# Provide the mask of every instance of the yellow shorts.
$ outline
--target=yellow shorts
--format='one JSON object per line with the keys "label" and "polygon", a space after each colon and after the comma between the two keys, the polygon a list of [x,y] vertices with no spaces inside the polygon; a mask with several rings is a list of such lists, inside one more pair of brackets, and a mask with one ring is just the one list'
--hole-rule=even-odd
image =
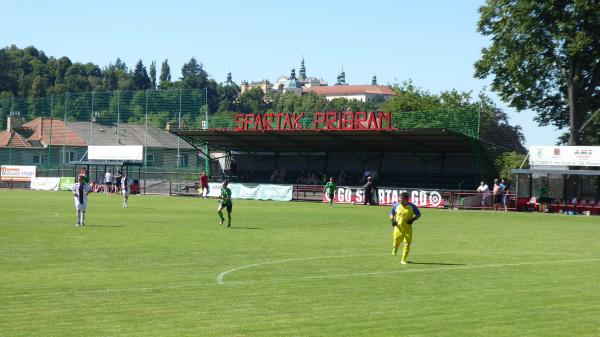
{"label": "yellow shorts", "polygon": [[399,226],[394,227],[393,237],[394,245],[396,246],[402,242],[411,243],[412,241],[412,226],[408,225],[406,226],[401,227],[403,228],[397,227]]}

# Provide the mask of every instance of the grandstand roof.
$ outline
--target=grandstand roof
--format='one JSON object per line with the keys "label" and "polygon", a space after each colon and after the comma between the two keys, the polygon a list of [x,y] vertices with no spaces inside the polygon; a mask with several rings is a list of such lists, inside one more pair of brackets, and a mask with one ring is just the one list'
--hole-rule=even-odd
{"label": "grandstand roof", "polygon": [[238,131],[218,129],[175,129],[170,131],[186,140],[200,150],[206,145],[213,149],[229,151],[242,151],[251,153],[260,152],[300,152],[304,153],[317,152],[418,152],[441,153],[458,153],[473,152],[473,139],[447,129],[378,130],[358,130],[354,131],[328,130],[299,130],[295,131],[283,130],[266,130]]}

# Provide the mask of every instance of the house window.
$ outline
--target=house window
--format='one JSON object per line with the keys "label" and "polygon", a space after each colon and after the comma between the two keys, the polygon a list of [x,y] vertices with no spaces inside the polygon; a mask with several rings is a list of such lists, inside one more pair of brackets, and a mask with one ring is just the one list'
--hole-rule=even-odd
{"label": "house window", "polygon": [[33,158],[33,163],[36,164],[47,164],[48,162],[48,158],[47,154],[43,154],[41,155],[34,155]]}
{"label": "house window", "polygon": [[75,161],[75,152],[70,151],[65,153],[65,157],[64,162],[67,163],[71,163],[69,162]]}
{"label": "house window", "polygon": [[154,154],[146,154],[146,166],[154,166],[155,162]]}
{"label": "house window", "polygon": [[179,157],[179,167],[188,167],[188,155],[186,154],[181,154]]}

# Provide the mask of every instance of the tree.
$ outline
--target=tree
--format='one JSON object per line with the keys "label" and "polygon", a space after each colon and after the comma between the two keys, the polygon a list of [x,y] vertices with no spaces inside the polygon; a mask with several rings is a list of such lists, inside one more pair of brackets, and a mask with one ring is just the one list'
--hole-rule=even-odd
{"label": "tree", "polygon": [[168,64],[168,59],[165,59],[161,66],[161,73],[159,79],[159,85],[160,89],[167,89],[170,87],[171,83],[171,77],[170,68]]}
{"label": "tree", "polygon": [[541,125],[547,125],[551,123],[560,128],[569,127],[569,145],[585,144],[586,140],[581,137],[580,130],[582,126],[600,107],[600,9],[600,2],[588,0],[487,0],[486,4],[479,10],[481,15],[478,25],[478,31],[484,35],[491,37],[491,46],[483,49],[481,59],[475,63],[475,76],[483,79],[493,74],[492,89],[500,94],[500,97],[518,110],[532,109],[537,112],[536,121]]}
{"label": "tree", "polygon": [[241,95],[240,100],[240,107],[241,112],[246,113],[260,113],[265,111],[264,93],[261,88],[257,87],[253,87],[247,92]]}
{"label": "tree", "polygon": [[151,82],[146,70],[146,68],[143,64],[141,58],[137,63],[134,70],[132,78],[133,84],[135,90],[143,90],[147,89],[151,87]]}
{"label": "tree", "polygon": [[394,84],[393,89],[395,91],[396,95],[383,104],[382,109],[385,111],[397,112],[416,111],[421,111],[439,109],[441,104],[440,98],[433,94],[416,86],[411,80],[398,84]]}
{"label": "tree", "polygon": [[65,87],[68,92],[78,92],[87,91],[91,90],[90,84],[87,77],[86,68],[83,64],[79,63],[75,63],[70,66],[67,70],[65,74]]}
{"label": "tree", "polygon": [[521,168],[522,163],[524,168],[529,168],[528,164],[525,160],[527,156],[523,153],[511,152],[505,152],[496,159],[495,164],[498,170],[500,177],[507,179],[512,176],[511,170]]}
{"label": "tree", "polygon": [[156,73],[156,62],[154,61],[152,61],[150,65],[149,71],[149,75],[151,84],[151,88],[152,90],[156,90],[157,86]]}
{"label": "tree", "polygon": [[190,89],[204,89],[206,86],[208,76],[201,63],[198,63],[195,58],[192,57],[189,62],[183,65],[182,70],[182,84],[183,88]]}

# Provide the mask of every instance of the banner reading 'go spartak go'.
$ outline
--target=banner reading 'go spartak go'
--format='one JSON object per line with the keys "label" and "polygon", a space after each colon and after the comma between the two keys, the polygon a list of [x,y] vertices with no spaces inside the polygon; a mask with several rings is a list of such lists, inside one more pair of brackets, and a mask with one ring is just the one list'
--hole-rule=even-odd
{"label": "banner reading 'go spartak go'", "polygon": [[32,178],[36,177],[36,166],[29,166],[7,165],[2,165],[0,168],[1,171],[0,176],[0,181],[13,181],[30,182]]}

